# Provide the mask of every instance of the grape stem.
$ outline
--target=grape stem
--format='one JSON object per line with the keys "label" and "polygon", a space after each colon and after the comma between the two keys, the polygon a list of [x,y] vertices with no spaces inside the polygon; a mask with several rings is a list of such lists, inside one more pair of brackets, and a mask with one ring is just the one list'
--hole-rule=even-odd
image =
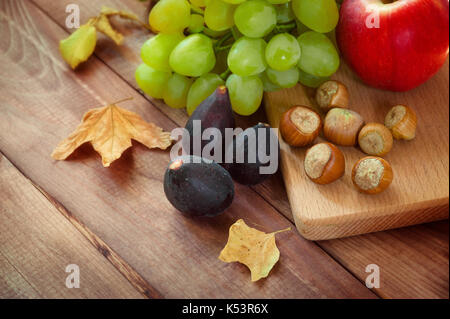
{"label": "grape stem", "polygon": [[279,25],[276,26],[273,31],[275,33],[280,33],[293,30],[295,27],[296,29],[296,23],[294,22],[291,23]]}
{"label": "grape stem", "polygon": [[228,32],[223,36],[215,43],[214,48],[215,46],[215,51],[220,50],[218,51],[224,50],[222,46],[222,44],[226,42],[226,41],[232,37],[232,33],[230,32]]}
{"label": "grape stem", "polygon": [[204,15],[204,11],[203,9],[192,4],[191,5],[191,11],[198,14],[203,16]]}
{"label": "grape stem", "polygon": [[226,50],[232,47],[233,44],[231,44],[227,45],[218,47],[216,47],[215,51],[216,53],[222,51]]}
{"label": "grape stem", "polygon": [[224,80],[224,82],[231,73],[230,69],[228,67],[227,70],[222,73],[219,75],[222,80]]}

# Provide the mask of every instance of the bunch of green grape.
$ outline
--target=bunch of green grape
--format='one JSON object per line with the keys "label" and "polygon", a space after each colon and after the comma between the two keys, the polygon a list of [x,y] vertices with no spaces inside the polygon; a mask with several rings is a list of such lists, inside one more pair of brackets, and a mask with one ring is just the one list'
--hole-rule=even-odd
{"label": "bunch of green grape", "polygon": [[274,91],[295,86],[299,82],[310,87],[316,87],[327,80],[337,71],[340,61],[334,41],[334,31],[340,16],[336,0],[160,0],[152,9],[149,15],[150,26],[157,34],[144,43],[141,49],[142,64],[138,67],[135,74],[137,83],[144,92],[155,98],[163,99],[166,104],[174,108],[187,108],[188,115],[219,86],[225,84],[228,88],[233,109],[239,115],[250,115],[258,109],[261,103],[264,91]]}

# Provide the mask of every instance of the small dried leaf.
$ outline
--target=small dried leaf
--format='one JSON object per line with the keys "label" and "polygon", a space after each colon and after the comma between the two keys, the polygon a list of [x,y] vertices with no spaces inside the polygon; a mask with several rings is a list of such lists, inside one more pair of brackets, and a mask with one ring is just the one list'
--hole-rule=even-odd
{"label": "small dried leaf", "polygon": [[95,26],[97,30],[110,37],[117,45],[121,45],[123,41],[123,35],[119,32],[114,29],[106,15],[102,14],[96,19]]}
{"label": "small dried leaf", "polygon": [[151,123],[145,122],[138,114],[119,107],[115,103],[104,107],[92,109],[83,116],[82,122],[72,134],[60,143],[52,153],[52,157],[57,160],[65,160],[73,151],[86,142],[90,142],[94,148],[102,157],[103,166],[107,167],[114,161],[119,158],[125,150],[132,146],[131,138],[143,144],[149,148],[154,148],[167,149],[171,144],[170,132],[165,132],[159,127]]}
{"label": "small dried leaf", "polygon": [[65,61],[74,69],[82,62],[86,61],[92,54],[95,48],[97,39],[96,34],[96,28],[92,24],[92,20],[89,20],[89,22],[82,26],[65,39],[61,40],[59,45],[59,49],[62,56]]}
{"label": "small dried leaf", "polygon": [[137,22],[141,25],[148,29],[149,29],[149,26],[141,21],[140,20],[135,14],[127,11],[119,10],[111,8],[104,6],[102,6],[101,11],[101,15],[107,16],[108,17],[117,15],[121,17],[122,18],[132,20]]}
{"label": "small dried leaf", "polygon": [[251,279],[253,282],[263,278],[267,277],[270,271],[279,259],[280,253],[276,245],[275,238],[275,234],[284,231],[290,230],[290,228],[272,233],[267,234],[250,227],[246,225],[242,219],[238,219],[229,229],[229,236],[227,244],[220,254],[219,259],[225,262],[239,262],[246,265],[251,270]]}

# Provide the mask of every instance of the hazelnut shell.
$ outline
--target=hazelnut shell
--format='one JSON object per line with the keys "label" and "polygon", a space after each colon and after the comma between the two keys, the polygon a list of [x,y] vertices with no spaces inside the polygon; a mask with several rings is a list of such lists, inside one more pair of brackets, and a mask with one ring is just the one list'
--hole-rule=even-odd
{"label": "hazelnut shell", "polygon": [[[387,189],[390,185],[393,179],[393,173],[391,165],[387,161],[380,157],[372,156],[368,156],[363,158],[362,158],[356,162],[352,170],[352,180],[354,185],[358,190],[360,192],[367,194],[377,194],[382,192]],[[376,159],[380,161],[384,167],[383,174],[377,187],[370,189],[366,190],[361,188],[356,182],[356,176],[358,167],[362,161],[367,159]]]}
{"label": "hazelnut shell", "polygon": [[[311,178],[307,173],[306,175],[315,183],[323,185],[332,183],[343,176],[345,172],[345,158],[341,150],[332,143],[325,142],[323,143],[330,147],[331,153],[330,157],[322,172],[321,176],[317,178]],[[312,147],[306,152],[305,159],[308,154]]]}
{"label": "hazelnut shell", "polygon": [[364,124],[364,120],[362,118],[357,112],[348,109],[336,108],[332,108],[327,114],[324,121],[324,135],[327,140],[335,144],[343,146],[352,146],[356,145],[359,133]]}
{"label": "hazelnut shell", "polygon": [[[310,145],[318,136],[322,127],[322,121],[319,114],[313,110],[307,107],[301,106],[293,106],[283,114],[280,122],[279,129],[284,141],[288,144],[295,147],[300,147]],[[292,116],[295,110],[300,110],[306,112],[313,116],[317,117],[318,121],[318,125],[313,131],[309,133],[301,131],[297,125],[293,123]]]}
{"label": "hazelnut shell", "polygon": [[[403,105],[398,105],[391,108],[391,109],[386,116],[385,120],[385,124],[391,131],[394,138],[400,140],[411,140],[415,138],[417,125],[417,118],[416,114],[410,107]],[[405,108],[405,113],[402,119],[397,122],[398,123],[392,124],[390,123],[389,118],[395,108],[400,106]]]}
{"label": "hazelnut shell", "polygon": [[347,87],[342,83],[338,81],[332,80],[324,83],[317,89],[316,94],[316,101],[321,109],[326,110],[333,108],[347,108],[349,103],[349,93]]}
{"label": "hazelnut shell", "polygon": [[[378,123],[367,123],[361,130],[358,136],[358,143],[360,147],[363,152],[369,155],[378,156],[383,156],[390,152],[393,146],[393,137],[391,131],[387,127],[382,124]],[[381,138],[383,142],[383,147],[380,151],[376,152],[371,145],[367,145],[367,143],[364,143],[364,138],[369,134],[374,133],[372,132],[376,132]]]}

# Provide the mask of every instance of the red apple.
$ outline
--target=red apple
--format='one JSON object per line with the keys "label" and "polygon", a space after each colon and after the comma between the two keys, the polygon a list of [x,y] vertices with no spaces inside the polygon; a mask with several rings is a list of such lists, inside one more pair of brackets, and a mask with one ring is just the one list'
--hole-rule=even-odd
{"label": "red apple", "polygon": [[337,41],[343,57],[363,81],[374,87],[395,91],[404,91],[412,89],[423,83],[436,73],[445,62],[449,52],[449,0],[400,0],[396,1],[380,0],[344,0],[340,10],[340,20],[336,30]]}

